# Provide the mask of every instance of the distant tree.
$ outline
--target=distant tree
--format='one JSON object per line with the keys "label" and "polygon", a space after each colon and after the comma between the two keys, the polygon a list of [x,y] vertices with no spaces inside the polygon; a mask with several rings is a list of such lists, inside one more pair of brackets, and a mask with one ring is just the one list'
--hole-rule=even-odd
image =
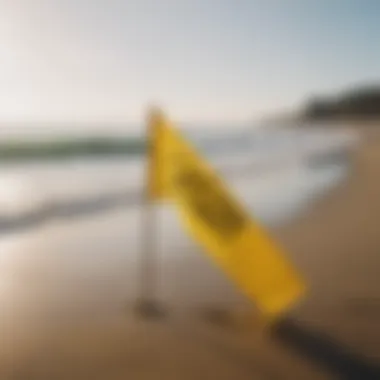
{"label": "distant tree", "polygon": [[336,106],[334,101],[315,97],[309,101],[307,105],[304,113],[306,118],[311,119],[323,119],[327,118],[332,117],[335,111]]}
{"label": "distant tree", "polygon": [[309,101],[305,107],[303,114],[307,119],[313,120],[330,118],[343,117],[368,118],[380,117],[380,84],[379,86],[363,87],[354,89],[335,98],[330,98],[314,97]]}

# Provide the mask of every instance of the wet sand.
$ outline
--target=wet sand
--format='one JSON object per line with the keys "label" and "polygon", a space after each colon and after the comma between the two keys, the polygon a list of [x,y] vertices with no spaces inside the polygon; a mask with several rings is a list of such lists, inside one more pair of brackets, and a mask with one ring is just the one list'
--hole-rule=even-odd
{"label": "wet sand", "polygon": [[[56,223],[24,235],[22,242],[9,237],[1,243],[1,250],[12,251],[12,258],[2,264],[2,279],[0,323],[0,380],[90,379],[94,380],[145,379],[329,379],[328,374],[276,344],[253,318],[248,323],[244,313],[249,310],[249,304],[199,252],[178,230],[178,237],[169,242],[170,248],[161,245],[160,283],[158,297],[167,312],[166,318],[155,321],[145,321],[135,316],[133,310],[138,292],[138,260],[136,252],[128,252],[130,238],[141,233],[135,214],[127,218],[121,211],[110,214],[109,219],[101,217],[64,224]],[[327,331],[359,352],[379,361],[380,355],[380,261],[378,253],[380,249],[380,139],[372,138],[362,143],[357,152],[352,175],[338,188],[314,206],[305,216],[274,232],[307,277],[311,287],[310,295],[294,312],[295,317]],[[236,321],[215,323],[203,318],[214,306],[236,311]],[[165,241],[165,231],[161,231],[160,239]],[[114,228],[108,228],[111,218]],[[172,252],[182,252],[179,257]]]}

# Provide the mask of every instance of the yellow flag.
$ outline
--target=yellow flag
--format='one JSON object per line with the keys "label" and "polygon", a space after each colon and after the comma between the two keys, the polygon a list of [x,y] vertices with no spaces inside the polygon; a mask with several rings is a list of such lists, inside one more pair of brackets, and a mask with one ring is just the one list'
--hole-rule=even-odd
{"label": "yellow flag", "polygon": [[248,296],[254,300],[260,310],[269,317],[275,317],[289,308],[301,297],[305,289],[304,282],[279,248],[233,197],[219,177],[206,162],[185,140],[162,114],[156,113],[151,120],[153,135],[151,159],[156,161],[151,164],[152,172],[150,176],[150,197],[155,198],[170,197],[178,208],[191,235],[203,246],[205,250]]}

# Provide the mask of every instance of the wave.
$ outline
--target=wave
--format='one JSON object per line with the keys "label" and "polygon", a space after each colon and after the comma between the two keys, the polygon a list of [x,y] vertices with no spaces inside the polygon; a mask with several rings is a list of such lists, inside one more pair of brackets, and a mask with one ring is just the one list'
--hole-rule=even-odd
{"label": "wave", "polygon": [[[254,210],[262,210],[259,214],[264,221],[268,219],[267,215],[278,214],[268,202],[280,209],[286,204],[301,203],[306,194],[314,194],[313,185],[317,190],[322,187],[322,176],[328,183],[334,183],[333,177],[341,177],[342,169],[348,164],[351,151],[357,139],[350,134],[338,132],[291,130],[276,130],[248,131],[216,133],[188,133],[189,138],[207,158],[235,191],[243,196],[243,201],[250,205],[252,196]],[[141,204],[143,191],[144,161],[140,155],[136,157],[102,156],[95,158],[83,157],[57,161],[52,160],[41,162],[31,161],[20,163],[3,163],[0,167],[0,232],[6,232],[29,228],[57,219],[70,219],[88,216],[117,208],[135,207]],[[286,188],[293,190],[286,194]],[[284,192],[287,198],[283,199]],[[335,172],[337,165],[339,170]]]}
{"label": "wave", "polygon": [[[274,221],[284,220],[301,207],[311,195],[314,197],[331,187],[343,177],[347,166],[340,156],[338,161],[333,154],[329,160],[325,159],[320,163],[310,166],[306,160],[299,167],[293,163],[286,166],[282,163],[273,163],[265,165],[253,162],[244,165],[216,166],[217,169],[229,184],[232,189],[252,212],[262,221],[272,225]],[[57,220],[70,220],[87,217],[91,217],[97,214],[119,209],[126,209],[140,206],[144,200],[142,182],[134,180],[135,186],[118,186],[117,190],[113,189],[103,190],[91,194],[85,189],[76,188],[79,194],[69,196],[64,192],[64,197],[53,193],[43,196],[40,200],[9,214],[0,214],[0,233],[16,232],[34,227]],[[102,181],[103,176],[99,175],[98,181]],[[118,170],[118,175],[122,174]]]}

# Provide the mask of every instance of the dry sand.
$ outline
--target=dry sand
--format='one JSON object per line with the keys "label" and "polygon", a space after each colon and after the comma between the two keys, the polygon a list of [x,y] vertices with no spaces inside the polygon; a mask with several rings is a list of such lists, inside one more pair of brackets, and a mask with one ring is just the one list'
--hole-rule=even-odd
{"label": "dry sand", "polygon": [[[43,380],[198,379],[330,379],[329,375],[312,364],[280,347],[262,329],[259,323],[237,315],[236,323],[209,323],[199,316],[182,311],[178,304],[169,313],[168,317],[158,321],[144,321],[135,317],[130,310],[110,309],[112,295],[121,286],[105,276],[97,289],[80,273],[66,273],[56,272],[57,278],[47,278],[45,272],[27,271],[26,283],[32,290],[19,302],[15,300],[7,318],[1,318],[0,380]],[[296,263],[304,272],[311,286],[310,294],[294,312],[294,316],[326,331],[355,350],[378,361],[380,356],[380,139],[372,131],[371,138],[364,141],[357,151],[352,175],[337,189],[327,197],[316,203],[314,209],[293,223],[274,232]],[[178,264],[182,266],[182,272],[176,270],[177,282],[176,294],[183,300],[188,301],[195,295],[198,299],[210,286],[216,300],[235,297],[220,280],[215,270],[208,266],[200,255]],[[75,276],[81,279],[82,286],[92,288],[87,292],[82,292],[74,280]],[[48,266],[52,256],[49,251],[47,257],[40,255],[43,265]],[[52,293],[53,284],[60,282],[65,286]],[[105,263],[97,269],[106,273],[109,264]],[[103,245],[97,248],[108,250],[117,249]],[[81,303],[76,293],[86,295]],[[16,319],[20,315],[28,315],[27,319]],[[193,278],[186,280],[186,274],[190,272]],[[191,293],[188,289],[197,289],[198,293]],[[116,268],[111,277],[116,278]],[[33,304],[35,308],[28,308],[28,304]]]}
{"label": "dry sand", "polygon": [[354,349],[376,360],[380,360],[380,181],[380,133],[372,128],[363,132],[363,141],[356,154],[352,171],[348,179],[327,197],[314,205],[314,209],[306,215],[278,232],[277,236],[306,275],[311,287],[311,293],[295,314],[299,317],[325,329]]}

